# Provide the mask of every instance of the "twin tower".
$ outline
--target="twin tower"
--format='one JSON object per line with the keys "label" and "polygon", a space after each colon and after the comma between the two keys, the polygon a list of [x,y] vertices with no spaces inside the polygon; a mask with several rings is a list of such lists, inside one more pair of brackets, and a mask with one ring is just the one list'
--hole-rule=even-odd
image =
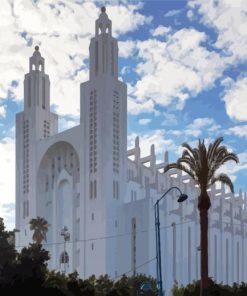
{"label": "twin tower", "polygon": [[[117,267],[116,241],[103,240],[92,243],[88,241],[90,237],[99,237],[111,235],[117,231],[119,209],[124,200],[126,187],[127,135],[127,96],[126,85],[118,80],[118,47],[117,40],[112,37],[112,25],[103,6],[95,25],[95,36],[91,39],[90,48],[90,80],[80,85],[80,125],[60,133],[58,131],[58,116],[50,111],[50,86],[49,77],[45,72],[45,62],[37,45],[30,61],[29,73],[25,74],[24,87],[24,111],[17,114],[16,119],[16,228],[21,229],[17,236],[16,247],[26,245],[32,241],[32,233],[29,228],[29,221],[37,216],[44,217],[50,225],[45,246],[51,253],[50,268],[63,271],[66,263],[68,272],[76,270],[85,277],[93,273],[100,274],[113,274]],[[60,234],[60,229],[66,225],[70,234],[70,242],[65,252],[63,246],[63,238]],[[72,105],[77,98],[68,98]]]}

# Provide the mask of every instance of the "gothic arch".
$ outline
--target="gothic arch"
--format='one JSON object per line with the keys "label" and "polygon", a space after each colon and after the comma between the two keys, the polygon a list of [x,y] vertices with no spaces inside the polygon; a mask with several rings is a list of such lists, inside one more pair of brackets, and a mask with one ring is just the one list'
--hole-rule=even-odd
{"label": "gothic arch", "polygon": [[[67,142],[61,141],[50,146],[43,155],[41,159],[37,175],[37,208],[40,215],[46,218],[49,223],[52,223],[52,219],[56,219],[56,225],[61,228],[64,220],[71,222],[65,222],[71,224],[72,222],[72,212],[66,210],[66,215],[59,215],[54,213],[54,209],[58,209],[55,211],[60,211],[62,206],[65,208],[72,209],[74,204],[73,200],[75,197],[76,192],[74,190],[76,182],[77,184],[80,180],[80,164],[78,155],[74,147]],[[71,197],[66,199],[65,196]],[[60,203],[62,199],[63,203]]]}
{"label": "gothic arch", "polygon": [[[70,175],[72,176],[74,183],[79,182],[80,170],[80,163],[78,154],[74,146],[69,143],[65,141],[58,141],[52,145],[46,150],[41,158],[39,165],[38,173],[37,177],[40,182],[44,177],[46,170],[48,174],[52,178],[49,183],[55,182],[58,177],[60,173],[63,169]],[[43,191],[42,188],[39,188],[39,191]]]}

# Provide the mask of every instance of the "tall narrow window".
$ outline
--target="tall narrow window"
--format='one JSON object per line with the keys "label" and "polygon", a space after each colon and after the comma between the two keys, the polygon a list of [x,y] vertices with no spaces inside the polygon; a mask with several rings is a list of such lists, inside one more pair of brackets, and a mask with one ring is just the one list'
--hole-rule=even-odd
{"label": "tall narrow window", "polygon": [[42,81],[42,108],[45,109],[45,96],[46,98],[45,89],[45,79],[43,76]]}
{"label": "tall narrow window", "polygon": [[240,261],[239,263],[240,257],[239,242],[237,242],[237,283],[241,282],[240,281],[240,274],[239,270],[240,264],[239,265]]}
{"label": "tall narrow window", "polygon": [[26,203],[24,200],[23,205],[23,219],[25,219],[26,215]]}
{"label": "tall narrow window", "polygon": [[29,214],[29,200],[27,200],[26,203],[26,215],[28,218]]}
{"label": "tall narrow window", "polygon": [[112,152],[113,158],[113,172],[118,174],[119,173],[120,159],[120,106],[119,93],[116,91],[114,91],[113,94],[113,116],[112,120],[113,126],[113,148]]}
{"label": "tall narrow window", "polygon": [[90,119],[89,126],[89,140],[90,144],[89,151],[89,159],[90,173],[96,173],[97,171],[97,97],[96,90],[92,91],[91,91],[90,95],[89,114]]}
{"label": "tall narrow window", "polygon": [[172,223],[173,240],[173,244],[172,242],[173,248],[173,274],[172,272],[173,276],[173,281],[176,281],[176,224],[174,223]]}
{"label": "tall narrow window", "polygon": [[116,197],[118,200],[119,196],[119,183],[120,182],[116,181]]}
{"label": "tall narrow window", "polygon": [[111,73],[113,77],[114,75],[114,44],[112,41],[111,46]]}
{"label": "tall narrow window", "polygon": [[132,232],[131,247],[131,257],[132,269],[134,276],[136,273],[136,218],[132,218],[132,229],[131,234]]}
{"label": "tall narrow window", "polygon": [[75,240],[78,241],[80,237],[79,238],[80,234],[80,218],[77,218],[76,223],[75,236]]}
{"label": "tall narrow window", "polygon": [[28,80],[28,106],[31,107],[31,78],[29,75]]}
{"label": "tall narrow window", "polygon": [[98,50],[98,41],[96,41],[95,46],[95,73],[97,76],[98,72],[98,53],[99,55]]}
{"label": "tall narrow window", "polygon": [[94,180],[94,198],[98,197],[97,196],[97,182],[98,181]]}
{"label": "tall narrow window", "polygon": [[115,200],[115,180],[113,180],[113,197]]}
{"label": "tall narrow window", "polygon": [[216,282],[217,279],[217,235],[214,235],[214,256],[215,260],[214,265],[214,278]]}
{"label": "tall narrow window", "polygon": [[226,284],[228,284],[228,279],[229,265],[229,246],[228,237],[226,240]]}
{"label": "tall narrow window", "polygon": [[188,227],[188,281],[190,284],[191,280],[191,262],[192,264],[191,259],[191,227]]}
{"label": "tall narrow window", "polygon": [[90,194],[90,199],[94,198],[93,197],[93,181],[90,181],[90,190],[89,188],[90,193],[89,196]]}

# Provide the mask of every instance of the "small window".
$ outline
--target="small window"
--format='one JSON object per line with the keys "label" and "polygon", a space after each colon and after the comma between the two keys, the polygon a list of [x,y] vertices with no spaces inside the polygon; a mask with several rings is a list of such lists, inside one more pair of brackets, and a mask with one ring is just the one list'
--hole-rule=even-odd
{"label": "small window", "polygon": [[66,251],[62,253],[60,257],[60,264],[70,263],[69,262],[69,256],[67,252]]}
{"label": "small window", "polygon": [[94,198],[93,197],[93,181],[90,181],[90,199]]}
{"label": "small window", "polygon": [[97,196],[97,184],[95,179],[94,181],[94,198],[98,197]]}
{"label": "small window", "polygon": [[77,194],[76,199],[76,207],[79,207],[80,205],[80,194],[81,193]]}
{"label": "small window", "polygon": [[94,213],[92,213],[91,216],[92,221],[94,221]]}
{"label": "small window", "polygon": [[91,244],[91,249],[94,250],[94,243]]}

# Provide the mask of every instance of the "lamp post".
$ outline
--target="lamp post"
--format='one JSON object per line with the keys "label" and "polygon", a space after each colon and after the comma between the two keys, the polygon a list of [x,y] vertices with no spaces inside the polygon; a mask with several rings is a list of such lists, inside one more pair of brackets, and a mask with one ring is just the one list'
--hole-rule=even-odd
{"label": "lamp post", "polygon": [[155,223],[156,243],[156,262],[157,276],[157,280],[159,292],[159,296],[163,296],[162,274],[161,261],[161,252],[160,233],[160,228],[159,209],[159,203],[171,190],[175,189],[179,191],[180,195],[177,201],[178,202],[180,203],[186,200],[189,197],[185,194],[183,194],[179,188],[175,186],[174,186],[170,188],[156,201],[156,202],[154,206],[155,212]]}
{"label": "lamp post", "polygon": [[64,248],[63,259],[64,263],[63,261],[64,265],[64,274],[66,274],[66,267],[67,259],[68,259],[66,255],[66,241],[69,241],[70,239],[70,234],[68,230],[68,228],[69,227],[65,226],[61,229],[61,236],[65,237],[64,238]]}

